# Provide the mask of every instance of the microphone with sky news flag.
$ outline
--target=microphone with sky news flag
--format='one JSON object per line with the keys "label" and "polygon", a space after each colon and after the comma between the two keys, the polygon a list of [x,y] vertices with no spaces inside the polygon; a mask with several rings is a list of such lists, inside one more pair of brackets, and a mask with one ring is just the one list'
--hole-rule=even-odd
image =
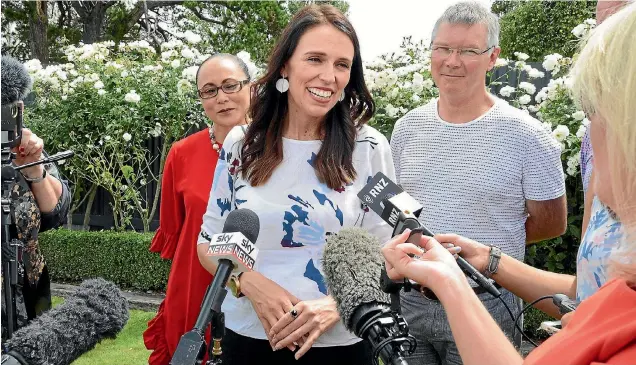
{"label": "microphone with sky news flag", "polygon": [[207,364],[215,364],[220,363],[221,353],[221,341],[225,331],[224,318],[221,307],[227,293],[226,285],[231,275],[253,270],[258,253],[255,243],[258,237],[260,229],[260,222],[257,214],[248,209],[239,209],[231,211],[228,215],[221,233],[206,237],[206,231],[200,234],[211,241],[206,254],[217,266],[213,281],[208,287],[201,305],[201,309],[193,329],[182,336],[170,363],[172,365],[188,365],[201,364],[206,349],[205,338],[205,332],[208,325],[212,323],[212,336],[213,346],[208,347],[210,355]]}

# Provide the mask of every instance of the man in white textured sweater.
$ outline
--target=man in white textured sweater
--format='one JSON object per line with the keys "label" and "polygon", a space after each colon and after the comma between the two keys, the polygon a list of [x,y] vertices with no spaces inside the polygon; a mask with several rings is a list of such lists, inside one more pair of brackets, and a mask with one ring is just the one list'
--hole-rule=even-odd
{"label": "man in white textured sweater", "polygon": [[[490,94],[485,87],[486,72],[492,69],[500,52],[498,45],[499,24],[496,16],[477,3],[459,3],[448,8],[437,22],[432,34],[431,73],[439,91],[439,98],[411,111],[396,123],[391,142],[392,152],[398,181],[406,191],[424,206],[419,220],[434,233],[457,233],[495,246],[491,251],[491,271],[496,271],[498,249],[519,260],[524,260],[526,244],[562,235],[566,228],[567,214],[560,145],[534,118]],[[416,353],[408,360],[409,364],[462,364],[444,311],[439,302],[412,291],[402,296],[403,312],[418,343]],[[489,311],[508,335],[512,336],[514,324],[502,303],[474,285],[476,291]],[[502,296],[516,315],[520,310],[521,301],[510,292],[500,288]],[[520,334],[517,330],[514,342],[520,346]]]}

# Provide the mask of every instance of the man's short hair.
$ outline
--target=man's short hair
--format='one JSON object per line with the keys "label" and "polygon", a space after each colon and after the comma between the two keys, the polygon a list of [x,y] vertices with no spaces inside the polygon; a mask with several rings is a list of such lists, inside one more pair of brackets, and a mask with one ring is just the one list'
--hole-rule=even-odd
{"label": "man's short hair", "polygon": [[499,20],[495,14],[478,2],[460,2],[449,7],[436,22],[432,33],[431,42],[434,42],[439,27],[442,23],[459,24],[471,25],[478,24],[484,24],[487,29],[487,47],[497,47],[499,44]]}

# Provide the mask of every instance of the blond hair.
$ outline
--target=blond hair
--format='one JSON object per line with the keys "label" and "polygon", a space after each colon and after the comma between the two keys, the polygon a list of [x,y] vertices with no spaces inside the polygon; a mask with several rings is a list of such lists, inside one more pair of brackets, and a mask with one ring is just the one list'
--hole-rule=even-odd
{"label": "blond hair", "polygon": [[604,120],[606,131],[606,148],[609,159],[612,189],[616,206],[610,207],[616,212],[623,223],[624,235],[623,239],[613,254],[612,267],[617,274],[632,282],[636,282],[636,43],[633,38],[636,33],[636,3],[632,3],[607,19],[592,32],[583,47],[571,71],[573,82],[572,90],[574,97],[588,115],[597,114]]}

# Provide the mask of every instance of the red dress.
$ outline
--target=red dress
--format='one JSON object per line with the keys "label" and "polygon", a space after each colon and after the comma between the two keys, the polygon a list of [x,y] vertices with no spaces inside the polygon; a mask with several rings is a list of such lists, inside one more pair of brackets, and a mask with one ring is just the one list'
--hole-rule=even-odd
{"label": "red dress", "polygon": [[[160,253],[163,259],[172,259],[172,264],[165,299],[161,304],[155,318],[148,322],[148,327],[143,335],[146,348],[153,351],[149,359],[150,365],[164,365],[169,363],[182,335],[194,327],[206,289],[212,280],[212,275],[201,266],[197,254],[197,237],[200,231],[212,184],[214,172],[219,155],[212,147],[208,128],[175,143],[170,150],[166,160],[162,182],[160,213],[160,226],[152,241],[150,251]],[[209,329],[206,334],[206,342],[210,344]]]}

